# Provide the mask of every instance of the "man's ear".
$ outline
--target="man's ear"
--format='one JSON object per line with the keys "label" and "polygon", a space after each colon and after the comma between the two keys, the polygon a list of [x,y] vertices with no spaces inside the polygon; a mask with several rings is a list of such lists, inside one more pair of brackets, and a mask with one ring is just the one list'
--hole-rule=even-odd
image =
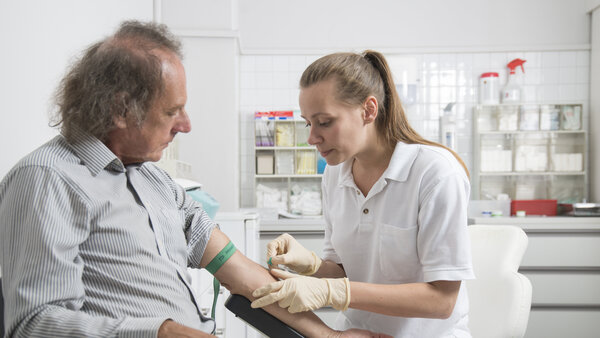
{"label": "man's ear", "polygon": [[125,129],[127,126],[127,116],[128,116],[126,100],[128,96],[128,94],[124,92],[118,92],[115,97],[115,109],[119,112],[114,113],[113,120],[114,125],[119,129]]}
{"label": "man's ear", "polygon": [[118,116],[113,116],[113,123],[117,129],[123,129],[127,128],[127,125],[126,116],[122,115],[116,115]]}
{"label": "man's ear", "polygon": [[378,104],[377,99],[373,96],[369,96],[365,101],[363,106],[365,110],[364,115],[364,120],[365,124],[371,123],[374,122],[376,117],[377,117],[378,111]]}

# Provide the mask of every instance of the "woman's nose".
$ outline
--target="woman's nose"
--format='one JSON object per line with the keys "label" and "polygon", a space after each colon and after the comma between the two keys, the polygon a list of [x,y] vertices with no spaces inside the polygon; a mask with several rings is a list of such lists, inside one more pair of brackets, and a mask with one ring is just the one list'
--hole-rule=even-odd
{"label": "woman's nose", "polygon": [[309,136],[307,142],[311,145],[315,145],[321,143],[322,139],[315,130],[315,128],[311,127],[310,126],[310,131]]}

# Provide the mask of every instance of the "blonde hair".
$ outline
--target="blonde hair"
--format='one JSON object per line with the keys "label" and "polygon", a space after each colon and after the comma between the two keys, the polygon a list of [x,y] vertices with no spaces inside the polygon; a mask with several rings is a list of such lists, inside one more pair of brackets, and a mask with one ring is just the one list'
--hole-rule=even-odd
{"label": "blonde hair", "polygon": [[362,54],[350,53],[336,53],[323,56],[312,63],[303,73],[300,80],[300,88],[306,88],[316,83],[334,78],[337,85],[337,92],[336,99],[351,105],[361,105],[371,95],[375,97],[379,104],[378,115],[375,121],[375,125],[378,132],[387,146],[393,149],[398,142],[409,144],[421,144],[441,147],[451,152],[469,176],[467,167],[457,153],[441,144],[427,140],[417,133],[409,124],[395,87],[389,65],[381,53],[367,49]]}

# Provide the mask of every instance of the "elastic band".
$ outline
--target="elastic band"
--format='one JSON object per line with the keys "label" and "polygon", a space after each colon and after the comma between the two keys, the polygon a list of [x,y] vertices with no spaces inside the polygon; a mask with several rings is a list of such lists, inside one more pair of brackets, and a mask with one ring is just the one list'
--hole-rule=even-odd
{"label": "elastic band", "polygon": [[232,256],[236,249],[232,242],[230,241],[211,261],[205,268],[209,272],[214,275],[227,260]]}
{"label": "elastic band", "polygon": [[[232,242],[230,241],[211,261],[205,268],[209,272],[214,275],[227,260],[235,253],[236,249]],[[215,277],[213,281],[213,293],[214,291],[213,299],[213,303],[211,313],[211,317],[215,320],[215,315],[216,305],[220,289],[220,283],[216,277]]]}

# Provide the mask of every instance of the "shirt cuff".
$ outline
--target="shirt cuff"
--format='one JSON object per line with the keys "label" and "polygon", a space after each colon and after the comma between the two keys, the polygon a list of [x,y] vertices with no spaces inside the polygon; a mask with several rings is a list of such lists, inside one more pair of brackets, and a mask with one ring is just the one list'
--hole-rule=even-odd
{"label": "shirt cuff", "polygon": [[119,338],[156,338],[158,334],[158,330],[164,322],[171,318],[126,318],[119,326],[117,330]]}
{"label": "shirt cuff", "polygon": [[470,268],[454,269],[440,269],[434,270],[424,271],[424,282],[430,282],[440,280],[447,280],[451,281],[468,280],[475,279],[474,271]]}

